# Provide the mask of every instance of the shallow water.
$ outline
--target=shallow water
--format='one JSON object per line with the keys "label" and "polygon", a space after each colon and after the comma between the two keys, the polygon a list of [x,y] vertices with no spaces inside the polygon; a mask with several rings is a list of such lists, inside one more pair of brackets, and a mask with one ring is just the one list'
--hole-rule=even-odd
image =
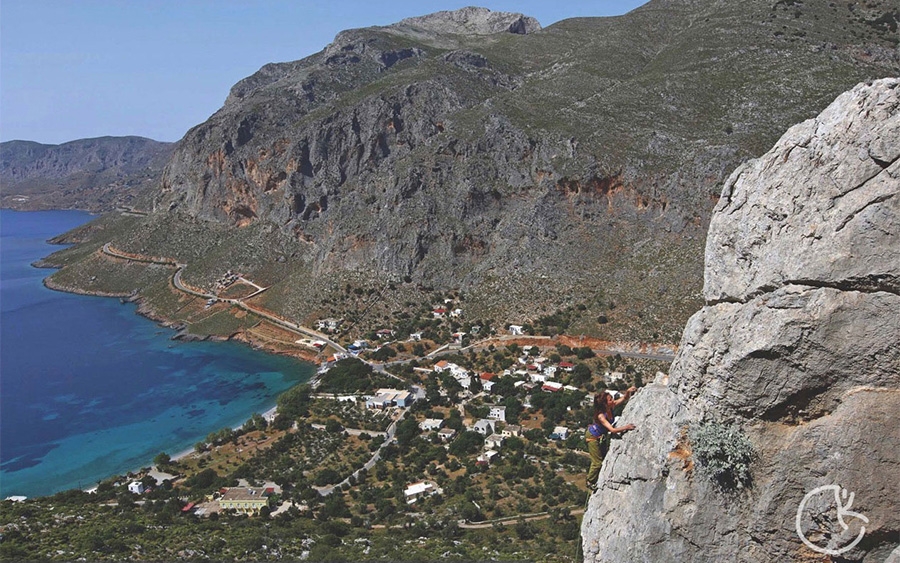
{"label": "shallow water", "polygon": [[134,304],[121,304],[118,299],[74,295],[47,290],[40,281],[52,271],[33,268],[29,264],[59,249],[44,241],[91,219],[89,214],[75,211],[21,212],[2,210],[0,214],[0,401],[0,499],[10,495],[38,496],[74,487],[87,488],[106,477],[150,465],[152,457],[163,450],[172,455],[190,448],[212,431],[241,424],[255,412],[261,413],[273,406],[278,394],[297,383],[308,380],[315,370],[311,364],[260,352],[236,343],[172,341],[174,332],[136,314]]}

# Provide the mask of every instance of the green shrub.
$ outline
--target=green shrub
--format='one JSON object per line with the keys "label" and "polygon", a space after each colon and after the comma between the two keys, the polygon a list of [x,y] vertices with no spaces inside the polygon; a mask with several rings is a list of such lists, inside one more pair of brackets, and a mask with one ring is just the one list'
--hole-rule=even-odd
{"label": "green shrub", "polygon": [[739,428],[715,422],[704,422],[691,427],[688,433],[697,472],[717,484],[724,490],[732,490],[745,488],[751,485],[750,465],[754,457],[753,447],[746,435]]}

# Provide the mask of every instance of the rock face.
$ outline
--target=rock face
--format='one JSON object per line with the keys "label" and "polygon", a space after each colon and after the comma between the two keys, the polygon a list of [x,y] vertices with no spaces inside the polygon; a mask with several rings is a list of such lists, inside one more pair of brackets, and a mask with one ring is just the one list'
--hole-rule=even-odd
{"label": "rock face", "polygon": [[[817,117],[791,128],[769,153],[738,168],[728,179],[711,221],[706,251],[705,307],[690,319],[668,381],[658,381],[638,393],[622,417],[639,428],[613,444],[582,525],[586,561],[833,561],[803,543],[797,531],[798,512],[805,495],[822,486],[836,485],[856,494],[850,510],[868,517],[863,540],[840,556],[840,561],[882,562],[900,544],[900,480],[896,479],[900,462],[900,258],[900,79],[887,79],[857,86],[841,96]],[[706,421],[735,425],[748,436],[756,452],[749,488],[726,493],[699,474],[686,429]],[[859,534],[861,521],[847,516],[847,532],[836,526],[835,502],[826,494],[800,511],[799,528],[813,545],[838,551]]]}
{"label": "rock face", "polygon": [[58,145],[49,145],[26,141],[10,141],[0,144],[0,181],[3,187],[2,206],[20,209],[43,209],[76,208],[97,211],[107,211],[118,205],[133,203],[139,191],[156,186],[175,144],[159,142],[141,137],[102,137],[76,140]]}
{"label": "rock face", "polygon": [[[893,14],[888,0],[874,0],[856,12],[841,6],[774,4],[728,0],[653,0],[623,17],[571,19],[543,29],[528,16],[471,8],[408,19],[394,25],[344,31],[321,52],[299,61],[268,65],[235,85],[222,109],[186,134],[168,165],[155,200],[157,214],[237,228],[265,224],[296,241],[284,251],[312,274],[299,280],[271,279],[270,296],[308,291],[309,297],[281,313],[299,317],[312,316],[316,289],[303,280],[365,272],[382,285],[408,279],[425,287],[464,290],[477,314],[512,321],[530,320],[577,304],[587,308],[586,319],[610,318],[608,325],[585,320],[584,329],[620,339],[674,340],[699,301],[702,239],[723,180],[740,162],[762,153],[790,125],[816,114],[840,93],[859,81],[898,74],[900,64],[890,31],[865,23]],[[243,247],[228,252],[245,271],[254,263]]]}
{"label": "rock face", "polygon": [[496,12],[480,7],[467,7],[453,11],[442,11],[424,16],[404,19],[390,27],[399,28],[417,28],[443,34],[476,35],[488,35],[506,32],[520,34],[532,33],[540,30],[541,26],[536,19],[518,13]]}

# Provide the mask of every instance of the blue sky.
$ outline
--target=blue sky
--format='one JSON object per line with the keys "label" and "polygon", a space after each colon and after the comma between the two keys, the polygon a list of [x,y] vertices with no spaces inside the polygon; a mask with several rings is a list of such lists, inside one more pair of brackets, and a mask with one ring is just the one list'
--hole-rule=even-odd
{"label": "blue sky", "polygon": [[221,106],[231,86],[266,63],[301,59],[322,49],[343,29],[389,24],[408,17],[477,4],[496,11],[522,12],[538,19],[543,26],[571,17],[620,15],[642,4],[647,0],[509,1],[393,0],[389,1],[335,0],[328,2],[273,0],[1,0],[0,5],[0,140],[24,139],[50,143],[107,135],[138,135],[165,141],[177,141],[189,128],[203,121]]}

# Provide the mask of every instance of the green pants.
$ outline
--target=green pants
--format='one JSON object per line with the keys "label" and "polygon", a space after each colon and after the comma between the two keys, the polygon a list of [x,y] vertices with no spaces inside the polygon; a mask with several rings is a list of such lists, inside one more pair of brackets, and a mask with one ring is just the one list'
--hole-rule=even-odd
{"label": "green pants", "polygon": [[591,464],[587,476],[587,484],[589,488],[594,489],[597,485],[597,479],[602,466],[603,461],[608,450],[609,440],[609,434],[607,433],[598,438],[593,436],[589,431],[586,431],[586,438],[587,446],[591,461]]}

